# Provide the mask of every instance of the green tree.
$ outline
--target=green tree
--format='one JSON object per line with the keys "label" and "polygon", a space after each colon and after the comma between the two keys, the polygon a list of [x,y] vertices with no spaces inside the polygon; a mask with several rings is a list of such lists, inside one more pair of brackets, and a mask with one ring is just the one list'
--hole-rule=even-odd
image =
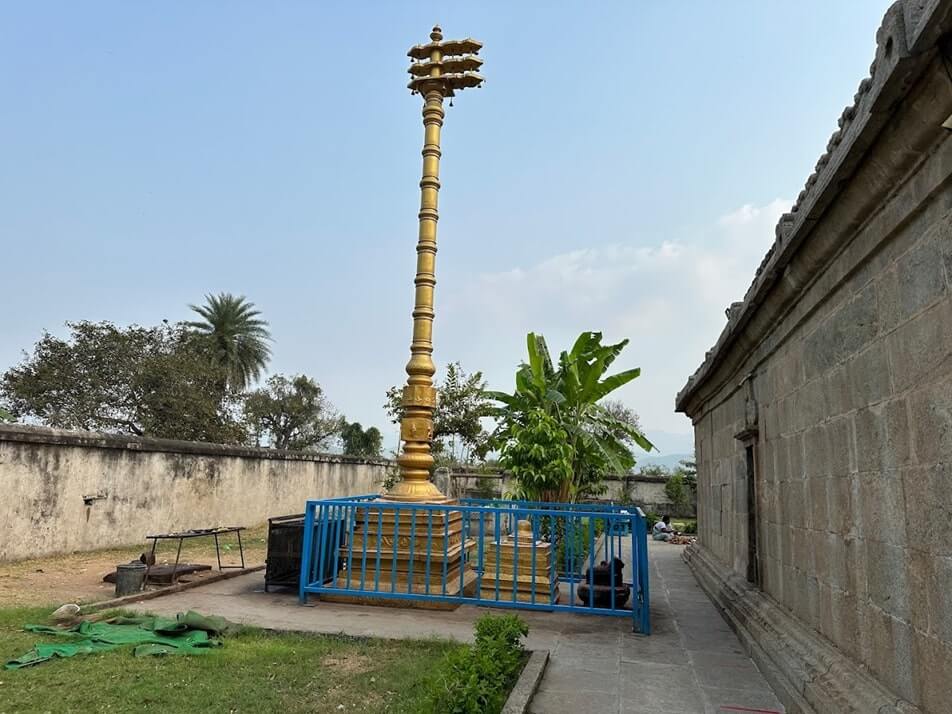
{"label": "green tree", "polygon": [[46,332],[22,363],[8,370],[0,379],[0,391],[15,418],[31,418],[52,427],[124,433],[157,437],[232,443],[242,442],[244,435],[234,415],[235,395],[220,393],[217,387],[224,375],[210,359],[206,340],[197,337],[182,324],[120,328],[109,322],[85,322],[67,323],[71,335],[65,341]]}
{"label": "green tree", "polygon": [[[438,385],[438,402],[434,415],[433,450],[438,460],[449,463],[468,463],[485,455],[488,437],[481,424],[481,418],[487,416],[492,409],[490,402],[485,393],[486,383],[481,372],[466,373],[458,361],[447,365],[445,377]],[[394,424],[399,424],[403,414],[402,389],[394,386],[387,390],[384,407]]]}
{"label": "green tree", "polygon": [[521,365],[516,374],[516,389],[512,394],[488,391],[487,396],[503,404],[492,413],[500,420],[492,444],[500,450],[500,462],[506,462],[507,450],[515,448],[537,411],[541,410],[553,420],[565,434],[572,460],[568,482],[558,490],[559,498],[572,501],[598,492],[607,473],[626,473],[634,464],[634,457],[625,442],[629,441],[646,450],[654,448],[637,426],[616,417],[601,402],[607,395],[638,377],[641,370],[634,369],[607,376],[608,370],[629,340],[612,345],[601,345],[602,333],[584,332],[576,341],[571,350],[560,354],[558,369],[554,366],[543,336],[531,333],[527,336],[528,362]]}
{"label": "green tree", "polygon": [[696,508],[697,504],[697,478],[696,461],[693,456],[689,459],[680,460],[675,473],[681,475],[687,492],[687,499],[690,505]]}
{"label": "green tree", "polygon": [[14,421],[14,417],[12,413],[8,410],[0,406],[0,423],[10,422]]}
{"label": "green tree", "polygon": [[685,483],[683,474],[677,472],[670,475],[665,484],[665,494],[671,502],[675,510],[679,514],[684,514],[689,508],[691,501],[691,490]]}
{"label": "green tree", "polygon": [[381,456],[383,438],[381,433],[377,428],[372,426],[364,430],[359,422],[348,423],[343,420],[340,435],[344,454],[356,456],[377,457]]}
{"label": "green tree", "polygon": [[229,390],[218,394],[215,389],[222,381],[222,369],[209,358],[207,343],[180,325],[173,328],[172,342],[147,356],[133,384],[133,391],[140,395],[144,407],[141,412],[141,423],[145,433],[170,438],[225,443],[243,443],[248,439],[240,418],[241,395]]}
{"label": "green tree", "polygon": [[696,486],[697,472],[695,459],[692,455],[692,458],[680,460],[677,470],[682,473],[686,484],[695,490]]}
{"label": "green tree", "polygon": [[273,448],[283,450],[316,450],[328,447],[341,431],[341,418],[327,399],[320,385],[305,375],[300,375],[289,378],[282,375],[274,375],[268,379],[265,387],[246,394],[244,405],[245,419],[258,445],[264,440]]}
{"label": "green tree", "polygon": [[221,293],[217,295],[207,295],[203,306],[189,305],[190,309],[199,314],[203,320],[187,322],[188,326],[207,338],[212,346],[212,354],[215,361],[223,369],[227,383],[222,385],[222,390],[227,386],[238,392],[242,391],[260,376],[267,365],[271,355],[268,343],[271,338],[267,322],[259,318],[260,312],[243,296],[236,296],[229,293]]}

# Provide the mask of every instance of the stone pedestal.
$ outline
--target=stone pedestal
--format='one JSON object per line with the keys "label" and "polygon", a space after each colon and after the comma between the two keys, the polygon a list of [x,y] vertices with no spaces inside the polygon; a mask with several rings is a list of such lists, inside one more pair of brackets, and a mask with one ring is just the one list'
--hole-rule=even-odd
{"label": "stone pedestal", "polygon": [[366,595],[322,593],[321,600],[399,607],[452,610],[459,606],[455,603],[380,597],[374,592],[442,596],[475,595],[476,574],[465,565],[465,556],[475,544],[475,540],[462,541],[462,514],[457,511],[397,511],[383,507],[371,505],[357,510],[353,529],[339,550],[341,569],[335,580],[335,587],[368,591]]}
{"label": "stone pedestal", "polygon": [[498,542],[490,538],[484,542],[484,570],[481,582],[480,595],[483,599],[506,601],[533,602],[538,605],[557,604],[560,596],[558,579],[552,564],[552,544],[541,541],[534,541],[531,523],[527,521],[520,521],[515,536],[502,537]]}

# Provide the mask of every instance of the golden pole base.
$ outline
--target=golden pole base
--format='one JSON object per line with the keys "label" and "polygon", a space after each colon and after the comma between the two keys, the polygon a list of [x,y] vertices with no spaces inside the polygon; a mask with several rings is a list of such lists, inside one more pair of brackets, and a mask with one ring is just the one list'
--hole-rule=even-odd
{"label": "golden pole base", "polygon": [[379,500],[384,501],[415,503],[445,504],[452,503],[453,499],[447,498],[436,486],[431,480],[408,480],[404,479],[395,484],[387,493],[381,496]]}

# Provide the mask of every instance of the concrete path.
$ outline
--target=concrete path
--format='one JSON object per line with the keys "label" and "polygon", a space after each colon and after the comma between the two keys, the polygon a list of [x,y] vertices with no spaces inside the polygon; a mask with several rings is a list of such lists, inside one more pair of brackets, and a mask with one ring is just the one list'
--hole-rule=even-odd
{"label": "concrete path", "polygon": [[[631,619],[560,613],[519,612],[530,626],[528,647],[550,649],[550,663],[531,709],[538,714],[580,713],[711,714],[773,714],[784,710],[717,611],[697,585],[686,565],[680,559],[681,547],[652,543],[650,547],[652,636],[644,637],[631,633]],[[408,609],[353,606],[318,602],[301,607],[292,593],[263,593],[263,574],[259,572],[142,603],[132,609],[171,615],[189,609],[222,616],[241,623],[274,629],[401,639],[437,637],[471,641],[473,621],[487,610],[464,606],[453,612],[430,612]]]}

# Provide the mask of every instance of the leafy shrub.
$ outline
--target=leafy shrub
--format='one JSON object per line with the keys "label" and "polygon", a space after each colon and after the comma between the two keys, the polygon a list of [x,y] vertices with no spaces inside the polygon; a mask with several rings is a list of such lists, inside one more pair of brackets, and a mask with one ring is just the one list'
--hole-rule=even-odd
{"label": "leafy shrub", "polygon": [[475,623],[475,644],[455,650],[446,657],[438,671],[430,680],[422,711],[452,714],[489,714],[500,711],[511,687],[520,672],[525,653],[521,640],[528,634],[528,626],[516,615],[484,615]]}
{"label": "leafy shrub", "polygon": [[484,646],[501,646],[505,649],[521,653],[523,649],[521,639],[528,634],[528,626],[517,615],[511,614],[504,615],[485,615],[475,622],[475,643],[477,647]]}
{"label": "leafy shrub", "polygon": [[684,525],[683,532],[685,534],[697,534],[697,526],[696,522],[689,522]]}

